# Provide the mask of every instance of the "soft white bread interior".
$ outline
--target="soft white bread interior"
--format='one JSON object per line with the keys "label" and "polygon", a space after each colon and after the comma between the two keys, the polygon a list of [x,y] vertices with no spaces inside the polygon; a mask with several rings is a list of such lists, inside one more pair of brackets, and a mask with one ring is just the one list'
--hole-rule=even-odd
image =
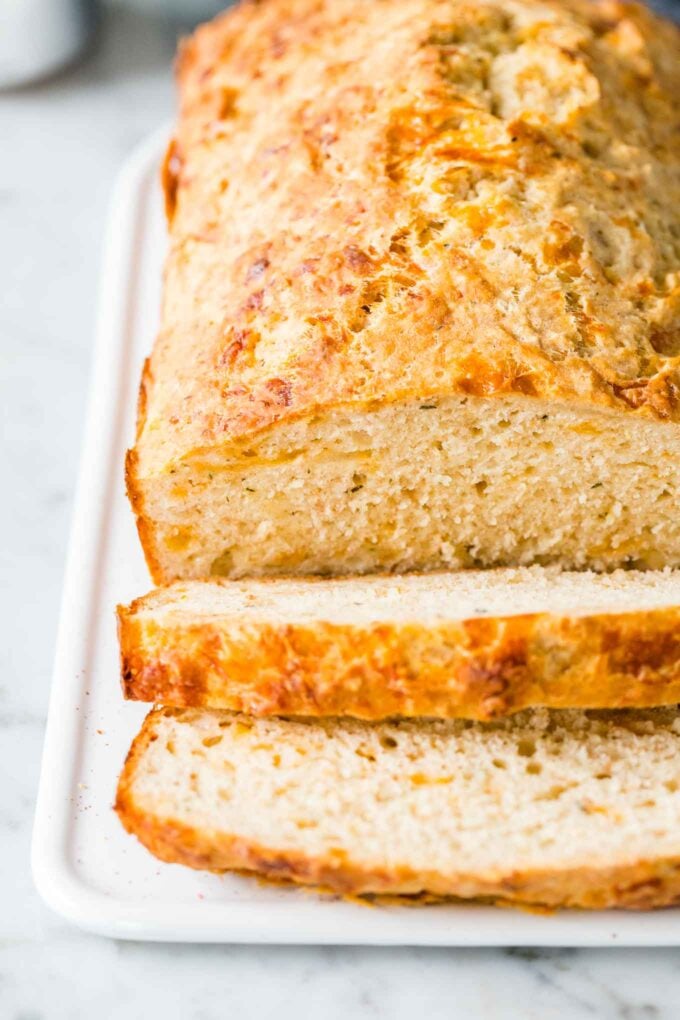
{"label": "soft white bread interior", "polygon": [[300,574],[329,574],[553,563],[569,568],[657,567],[680,564],[680,428],[634,417],[557,405],[537,400],[454,397],[416,400],[363,410],[338,409],[255,435],[239,446],[200,449],[177,460],[130,456],[129,477],[149,565],[157,583],[186,577]]}
{"label": "soft white bread interior", "polygon": [[350,715],[370,720],[396,715],[477,718],[499,717],[527,707],[639,707],[680,702],[680,571],[561,572],[553,568],[530,567],[448,573],[329,578],[184,581],[153,592],[118,610],[123,689],[127,697],[175,706],[206,706],[263,715]]}
{"label": "soft white bread interior", "polygon": [[433,625],[449,621],[546,613],[573,616],[653,610],[680,605],[680,570],[593,572],[568,572],[552,568],[528,567],[472,571],[328,578],[290,578],[195,581],[182,581],[155,590],[133,603],[136,617],[160,624],[173,621],[184,623],[236,619],[257,623],[289,625],[330,623],[350,627],[393,623]]}
{"label": "soft white bread interior", "polygon": [[124,825],[161,859],[209,869],[249,869],[266,875],[327,886],[341,893],[430,893],[468,898],[485,897],[551,906],[642,907],[668,905],[680,897],[680,716],[675,708],[604,713],[534,711],[494,724],[408,721],[371,725],[355,721],[258,720],[228,713],[167,709],[151,712],[132,748],[118,787],[117,809]]}

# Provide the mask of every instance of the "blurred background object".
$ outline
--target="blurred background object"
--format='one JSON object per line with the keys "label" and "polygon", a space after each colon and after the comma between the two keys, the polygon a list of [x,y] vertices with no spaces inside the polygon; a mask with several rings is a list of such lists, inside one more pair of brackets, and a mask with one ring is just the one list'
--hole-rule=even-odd
{"label": "blurred background object", "polygon": [[130,0],[126,4],[101,3],[96,0],[0,0],[0,89],[18,87],[41,81],[75,61],[93,38],[101,7],[124,6],[162,22],[169,28],[173,28],[178,34],[192,29],[199,22],[212,17],[227,5],[219,0]]}
{"label": "blurred background object", "polygon": [[124,0],[129,6],[133,6],[140,10],[160,15],[179,24],[184,24],[190,27],[216,14],[230,4],[214,0]]}
{"label": "blurred background object", "polygon": [[0,87],[20,85],[52,73],[71,61],[82,49],[92,29],[95,7],[91,0],[0,0]]}

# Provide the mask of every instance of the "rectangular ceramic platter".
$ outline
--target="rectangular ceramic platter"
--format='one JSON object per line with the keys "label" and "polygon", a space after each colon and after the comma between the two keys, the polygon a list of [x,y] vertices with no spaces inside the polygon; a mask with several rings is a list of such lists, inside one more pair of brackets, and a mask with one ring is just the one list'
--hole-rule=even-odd
{"label": "rectangular ceramic platter", "polygon": [[131,741],[145,714],[146,706],[123,702],[119,686],[114,606],[146,592],[150,584],[123,489],[123,453],[132,440],[138,380],[143,359],[151,347],[157,325],[162,261],[166,242],[158,173],[165,138],[158,134],[138,150],[123,169],[115,193],[106,243],[90,409],[70,545],[33,843],[33,870],[38,890],[52,908],[81,927],[118,938],[218,942],[479,946],[488,945],[680,945],[680,910],[646,914],[564,912],[549,916],[483,906],[369,907],[319,897],[307,891],[264,886],[244,877],[204,874],[158,862],[123,831],[112,809],[117,777]]}

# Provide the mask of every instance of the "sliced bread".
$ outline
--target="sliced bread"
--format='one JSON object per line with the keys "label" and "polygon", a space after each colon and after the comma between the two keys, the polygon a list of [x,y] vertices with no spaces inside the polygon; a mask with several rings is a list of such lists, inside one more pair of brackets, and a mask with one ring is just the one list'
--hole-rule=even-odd
{"label": "sliced bread", "polygon": [[538,567],[440,574],[328,579],[179,582],[118,609],[125,697],[175,706],[207,706],[263,715],[348,715],[368,719],[403,716],[492,718],[537,705],[553,707],[639,707],[680,702],[680,572],[564,573]]}
{"label": "sliced bread", "polygon": [[124,826],[161,860],[212,870],[239,869],[329,888],[341,894],[380,893],[492,898],[511,902],[557,906],[645,908],[668,905],[680,900],[680,713],[673,707],[643,711],[597,712],[527,712],[502,722],[430,721],[368,724],[353,720],[295,721],[251,718],[222,712],[162,709],[151,711],[132,747],[120,779],[116,807]]}

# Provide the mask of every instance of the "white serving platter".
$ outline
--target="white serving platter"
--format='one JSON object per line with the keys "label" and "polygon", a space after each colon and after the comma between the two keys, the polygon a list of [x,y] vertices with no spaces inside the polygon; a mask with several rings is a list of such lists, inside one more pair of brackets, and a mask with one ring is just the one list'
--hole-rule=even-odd
{"label": "white serving platter", "polygon": [[469,946],[499,945],[680,945],[680,910],[645,913],[567,911],[548,916],[483,906],[366,907],[289,888],[266,887],[244,877],[204,874],[158,862],[123,831],[112,809],[116,780],[131,740],[145,713],[145,706],[123,702],[119,686],[114,606],[146,591],[150,584],[123,489],[123,457],[133,435],[138,379],[143,358],[150,348],[157,325],[165,233],[158,173],[166,133],[154,136],[134,153],[122,171],[115,192],[106,241],[91,399],[71,536],[33,842],[33,873],[39,892],[54,910],[83,928],[120,938],[172,941]]}

